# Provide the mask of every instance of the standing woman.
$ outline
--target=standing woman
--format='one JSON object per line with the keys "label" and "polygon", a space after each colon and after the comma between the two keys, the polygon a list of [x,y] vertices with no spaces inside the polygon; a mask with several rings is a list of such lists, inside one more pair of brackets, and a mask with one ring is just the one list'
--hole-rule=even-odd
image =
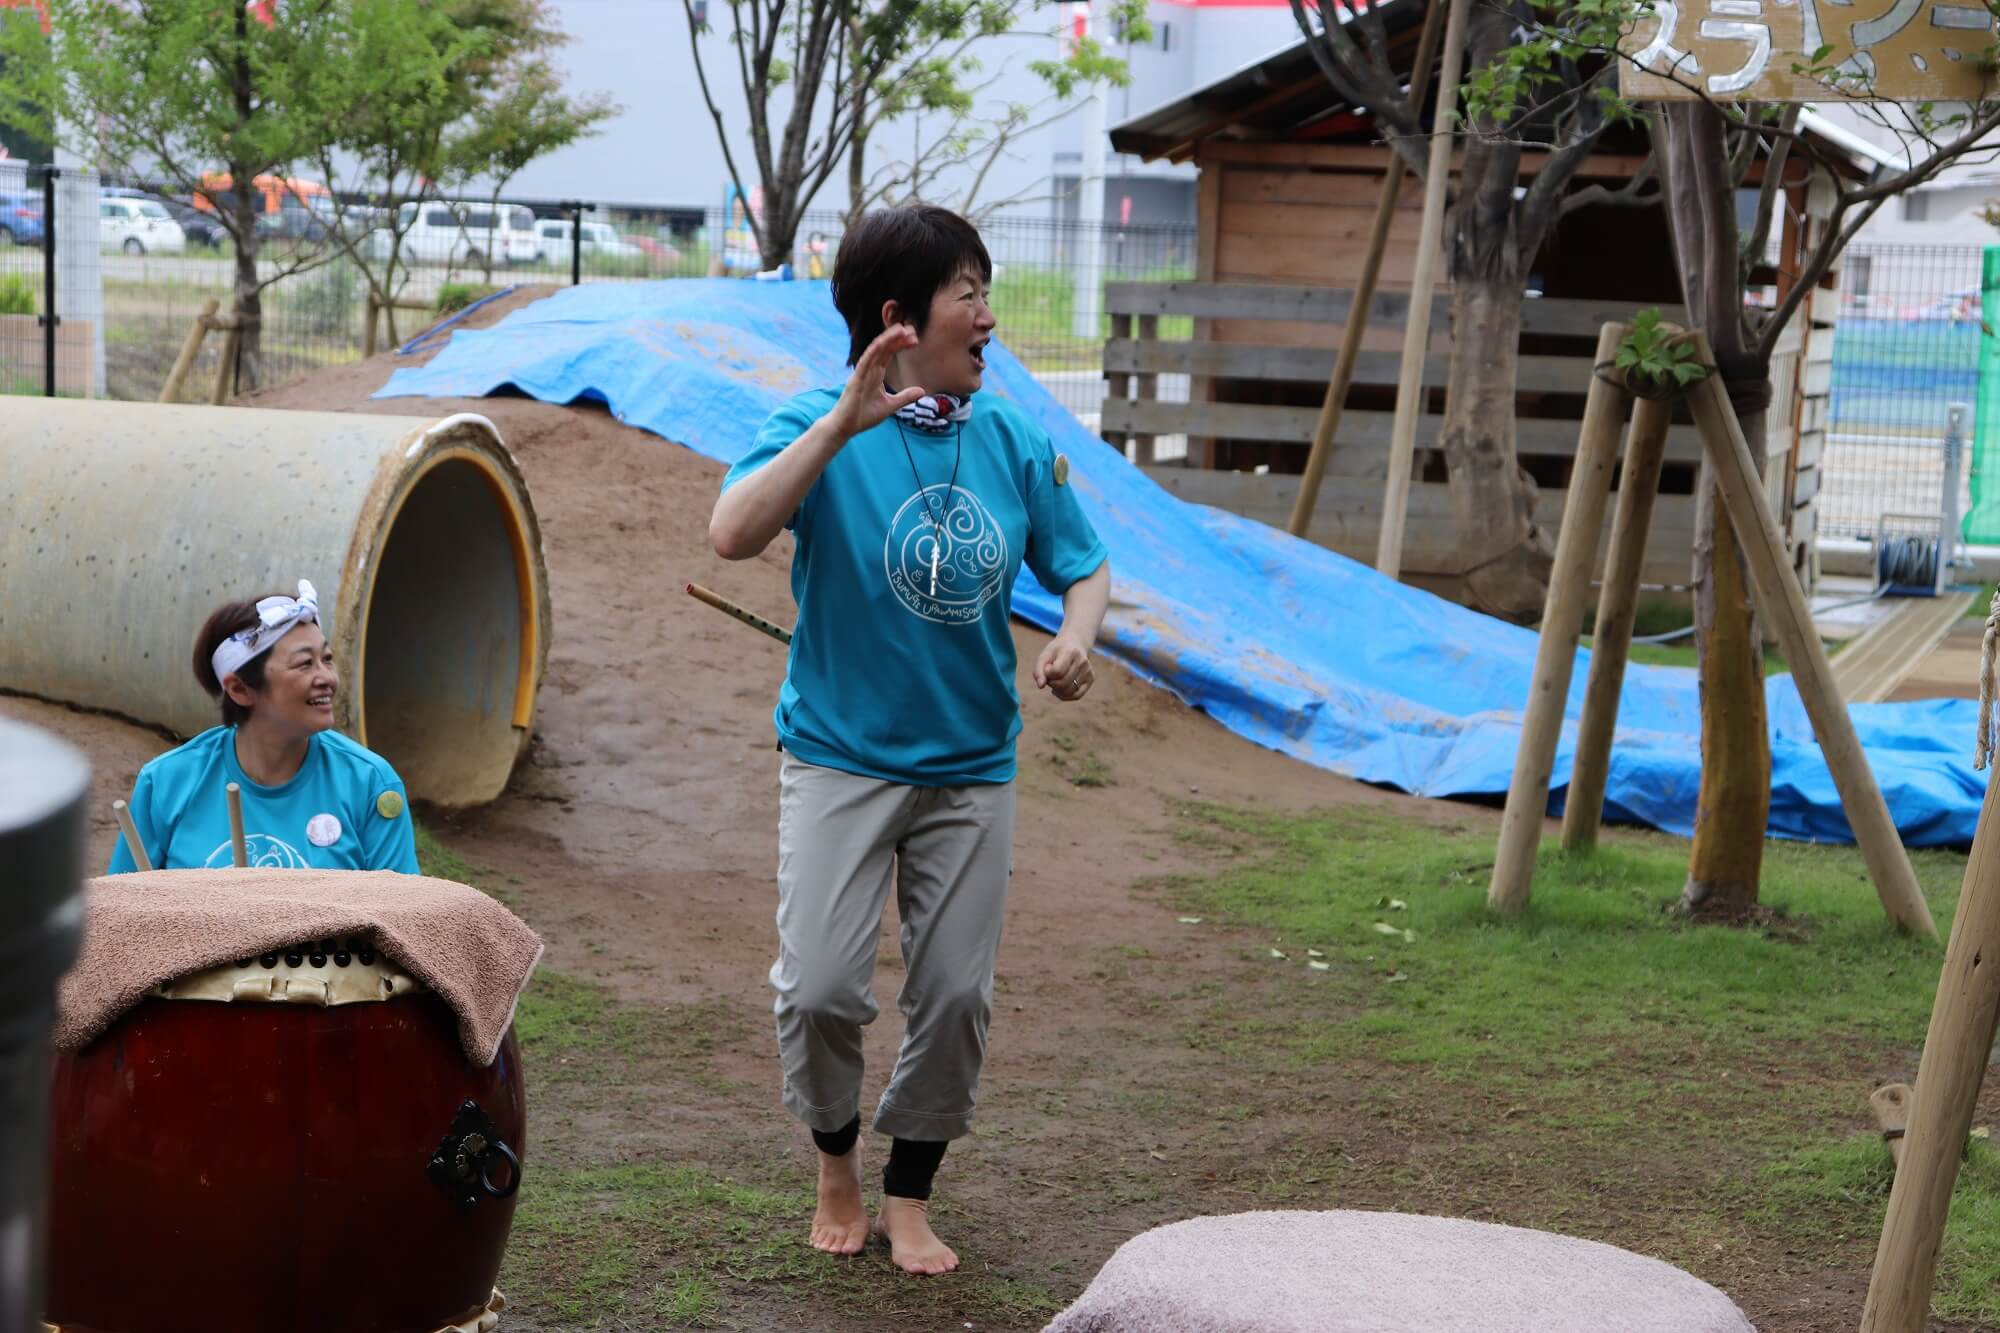
{"label": "standing woman", "polygon": [[[216,868],[234,864],[225,785],[239,784],[249,864],[255,867],[391,870],[419,874],[404,783],[386,760],[332,729],[339,678],[320,620],[313,585],[301,579],[296,598],[282,595],[225,603],[208,617],[195,638],[192,670],[205,692],[219,699],[222,723],[147,763],[138,774],[128,807],[151,866],[157,869]],[[138,866],[121,832],[107,874],[131,873]]]}
{"label": "standing woman", "polygon": [[945,209],[922,206],[870,213],[841,241],[831,291],[851,335],[846,386],[808,392],[779,407],[726,478],[709,527],[715,552],[732,561],[755,557],[784,529],[797,539],[790,577],[799,614],[775,717],[780,750],[778,957],[771,971],[787,1108],[810,1128],[820,1155],[814,1247],[858,1254],[869,1236],[858,1145],[863,1027],[878,1015],[871,984],[881,918],[893,882],[902,928],[904,1041],[872,1126],[893,1137],[876,1227],[905,1271],[941,1274],[959,1261],[930,1229],[926,1206],[947,1142],[969,1132],[990,1017],[993,977],[1012,856],[1019,705],[1009,602],[1021,563],[1064,602],[1063,625],[1034,665],[1034,683],[1065,702],[1082,698],[1094,678],[1089,656],[1108,604],[1109,564],[1046,434],[998,396],[977,399],[995,319],[988,305],[992,264],[973,226]]}

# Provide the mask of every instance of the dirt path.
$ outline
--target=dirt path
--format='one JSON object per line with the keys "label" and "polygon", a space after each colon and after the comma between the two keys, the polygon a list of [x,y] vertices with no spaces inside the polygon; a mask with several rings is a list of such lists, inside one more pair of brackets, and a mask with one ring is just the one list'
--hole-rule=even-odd
{"label": "dirt path", "polygon": [[[975,1285],[907,1284],[870,1259],[864,1278],[817,1268],[789,1221],[771,1223],[769,1268],[737,1260],[723,1320],[732,1327],[818,1329],[1032,1328],[1079,1289],[1113,1248],[1139,1230],[1176,1217],[1282,1202],[1508,1215],[1504,1178],[1455,1173],[1453,1161],[1476,1146],[1471,1125],[1426,1123],[1420,1110],[1369,1085],[1370,1070],[1321,1071],[1301,1080],[1232,1048],[1228,1017],[1284,1002],[1244,962],[1244,944],[1186,928],[1145,886],[1215,861],[1173,837],[1179,808],[1187,800],[1290,808],[1365,805],[1435,826],[1495,825],[1491,811],[1415,800],[1336,778],[1249,745],[1122,670],[1105,670],[1085,704],[1061,706],[1024,683],[1020,835],[979,1135],[954,1148],[940,1185]],[[722,469],[588,407],[562,408],[522,399],[368,401],[394,359],[386,356],[252,399],[255,406],[431,416],[473,410],[492,418],[523,466],[544,528],[556,623],[534,747],[501,802],[433,825],[545,937],[552,972],[594,984],[634,1020],[622,1028],[597,1011],[573,1033],[574,1054],[533,1072],[537,1170],[555,1172],[585,1217],[625,1196],[658,1200],[655,1221],[689,1204],[672,1176],[616,1176],[652,1184],[596,1188],[597,1172],[698,1166],[712,1182],[783,1193],[805,1179],[807,1140],[779,1111],[769,1007],[776,773],[769,714],[784,664],[777,645],[681,594],[695,579],[780,622],[790,618],[786,549],[734,566],[710,554],[702,535]],[[1823,1274],[1746,1259],[1708,1269],[1768,1330],[1851,1326],[1861,1291],[1854,1271]],[[165,740],[145,730],[17,699],[0,699],[0,712],[54,726],[87,748],[97,772],[93,811],[102,811]],[[606,1326],[580,1259],[551,1254],[512,1260],[515,1330]],[[869,1097],[881,1087],[897,1041],[895,923],[885,921],[877,992],[885,1017],[868,1033]],[[1646,1225],[1629,1198],[1577,1223],[1578,1232],[1634,1244]],[[100,865],[112,839],[108,815],[94,816],[92,862]],[[1022,661],[1031,661],[1044,636],[1016,627]],[[536,293],[529,291],[474,316],[482,324]],[[522,1289],[520,1273],[546,1275],[547,1290]],[[640,1310],[609,1325],[657,1327]]]}

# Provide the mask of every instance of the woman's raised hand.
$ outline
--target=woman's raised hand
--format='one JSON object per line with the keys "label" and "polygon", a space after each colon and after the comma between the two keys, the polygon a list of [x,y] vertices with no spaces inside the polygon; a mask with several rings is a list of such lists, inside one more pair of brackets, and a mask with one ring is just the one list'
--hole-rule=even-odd
{"label": "woman's raised hand", "polygon": [[923,397],[926,391],[920,387],[906,388],[893,394],[887,389],[886,378],[896,355],[917,345],[918,335],[912,326],[905,324],[891,325],[870,344],[856,365],[830,417],[843,439],[848,439],[881,423],[902,407]]}

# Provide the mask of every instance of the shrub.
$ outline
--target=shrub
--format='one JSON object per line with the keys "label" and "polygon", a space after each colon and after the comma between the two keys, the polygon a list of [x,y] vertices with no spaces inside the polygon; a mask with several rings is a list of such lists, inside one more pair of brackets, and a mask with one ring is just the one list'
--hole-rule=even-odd
{"label": "shrub", "polygon": [[435,309],[439,315],[447,315],[463,309],[490,293],[494,289],[468,283],[456,282],[446,282],[441,285],[436,296]]}
{"label": "shrub", "polygon": [[34,283],[28,276],[20,274],[0,274],[0,315],[31,315],[36,313],[37,306]]}

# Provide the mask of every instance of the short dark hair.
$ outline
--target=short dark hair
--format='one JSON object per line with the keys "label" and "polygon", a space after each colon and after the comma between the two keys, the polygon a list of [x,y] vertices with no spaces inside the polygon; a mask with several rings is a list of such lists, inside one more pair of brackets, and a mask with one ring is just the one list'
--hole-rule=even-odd
{"label": "short dark hair", "polygon": [[885,331],[881,313],[884,303],[894,300],[908,321],[922,334],[934,298],[944,286],[962,273],[977,272],[983,284],[992,281],[992,262],[975,228],[966,219],[947,209],[929,204],[870,211],[842,237],[832,276],[832,297],[850,332],[849,366],[855,365],[871,343]]}
{"label": "short dark hair", "polygon": [[[214,610],[203,623],[195,639],[193,650],[193,670],[197,682],[206,693],[220,700],[223,725],[237,726],[251,715],[249,711],[228,696],[215,672],[212,660],[215,651],[229,636],[258,624],[257,599],[229,601]],[[261,692],[265,688],[268,650],[243,665],[234,673],[254,690]]]}

